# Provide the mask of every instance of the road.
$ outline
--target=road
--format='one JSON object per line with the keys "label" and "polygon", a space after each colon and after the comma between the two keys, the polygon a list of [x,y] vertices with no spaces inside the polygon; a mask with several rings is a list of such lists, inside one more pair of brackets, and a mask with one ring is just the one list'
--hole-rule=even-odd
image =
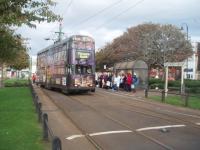
{"label": "road", "polygon": [[47,112],[50,116],[49,123],[54,133],[61,138],[63,147],[64,150],[94,150],[92,149],[111,150],[158,150],[166,149],[173,150],[198,150],[200,146],[200,111],[168,105],[150,101],[136,96],[132,93],[118,92],[112,92],[111,90],[97,89],[95,93],[91,93],[71,95],[67,96],[59,92],[42,89],[38,87],[35,87],[37,93],[43,104],[43,111]]}

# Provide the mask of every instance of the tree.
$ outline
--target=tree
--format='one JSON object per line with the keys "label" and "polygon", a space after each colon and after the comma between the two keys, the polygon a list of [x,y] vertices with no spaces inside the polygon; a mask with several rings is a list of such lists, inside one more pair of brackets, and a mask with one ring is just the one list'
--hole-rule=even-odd
{"label": "tree", "polygon": [[53,7],[56,3],[51,0],[39,0],[41,1],[35,0],[1,0],[0,3],[0,34],[1,32],[0,41],[1,45],[0,48],[0,61],[3,62],[8,61],[14,57],[15,55],[16,50],[20,48],[17,47],[22,47],[24,46],[18,44],[22,44],[22,42],[18,42],[22,39],[20,35],[14,35],[14,30],[10,27],[15,26],[22,26],[20,25],[25,24],[31,27],[36,27],[34,23],[35,21],[41,22],[45,21],[49,22],[54,21],[61,19],[59,15],[54,14],[50,9],[52,5]]}
{"label": "tree", "polygon": [[15,32],[9,29],[10,28],[4,27],[5,28],[0,27],[0,34],[1,32],[0,41],[0,61],[1,63],[5,63],[12,59],[16,54],[18,49],[21,45],[19,38],[19,35],[15,35],[14,33]]}
{"label": "tree", "polygon": [[2,24],[11,26],[12,25],[16,26],[20,26],[23,24],[25,24],[31,27],[36,27],[34,23],[32,23],[37,21],[40,22],[46,21],[49,22],[55,21],[59,19],[61,19],[60,16],[54,14],[50,9],[53,5],[54,7],[56,3],[51,0],[39,0],[41,1],[35,0],[1,0],[0,5],[0,22],[1,26]]}
{"label": "tree", "polygon": [[15,58],[10,64],[11,67],[17,70],[21,70],[25,68],[28,68],[29,66],[29,56],[27,52],[25,51],[27,50],[20,50],[22,51],[18,51]]}
{"label": "tree", "polygon": [[19,53],[19,51],[23,49],[23,47],[21,41],[21,37],[18,35],[13,33],[15,32],[6,27],[4,28],[0,27],[0,34],[1,32],[0,41],[0,57],[1,71],[2,69],[1,76],[0,87],[2,87],[3,83],[3,70],[4,64],[8,64],[13,61],[16,57],[17,53]]}
{"label": "tree", "polygon": [[[104,62],[107,60],[102,60],[101,58],[105,59],[108,58],[111,63],[110,65],[119,61],[124,60],[130,59],[134,60],[139,59],[146,61],[150,66],[157,65],[163,66],[165,62],[174,61],[181,61],[185,59],[192,54],[192,48],[191,43],[187,40],[185,35],[176,27],[172,25],[164,25],[148,23],[146,24],[142,24],[135,27],[130,28],[122,35],[113,40],[113,42],[108,44],[97,53],[96,57],[97,61],[97,66],[99,62]],[[101,53],[101,57],[99,58],[99,53]]]}
{"label": "tree", "polygon": [[[4,64],[11,64],[17,68],[23,69],[21,68],[27,66],[28,56],[27,51],[24,49],[22,39],[20,35],[18,35],[14,34],[13,26],[21,26],[24,24],[29,26],[30,27],[35,27],[37,26],[33,23],[40,22],[45,22],[43,21],[52,22],[61,19],[59,15],[54,14],[51,10],[51,7],[55,6],[55,2],[51,0],[39,0],[41,1],[35,0],[1,0],[0,3],[0,61],[2,68],[2,72],[3,68]],[[13,64],[12,60],[16,60],[15,64]],[[2,83],[2,80],[0,82],[0,86],[1,88],[3,81]],[[22,60],[18,61],[20,57]],[[16,64],[20,62],[20,65]],[[0,78],[3,79],[3,73],[2,74],[2,78]]]}
{"label": "tree", "polygon": [[[186,39],[185,40],[185,35],[176,27],[172,25],[156,25],[154,30],[150,30],[147,32],[141,32],[141,36],[139,48],[142,55],[141,54],[141,59],[145,60],[148,64],[153,65],[157,65],[164,66],[164,63],[169,62],[175,62],[182,61],[192,55],[192,47],[190,42]],[[148,26],[150,25],[145,25]]]}

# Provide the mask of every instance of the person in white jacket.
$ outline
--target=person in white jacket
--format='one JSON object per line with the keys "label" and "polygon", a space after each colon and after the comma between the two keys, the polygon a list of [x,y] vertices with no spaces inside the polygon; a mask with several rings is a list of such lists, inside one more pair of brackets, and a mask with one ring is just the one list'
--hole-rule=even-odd
{"label": "person in white jacket", "polygon": [[117,90],[118,91],[119,90],[120,82],[120,77],[117,73],[114,77],[114,79],[113,90]]}

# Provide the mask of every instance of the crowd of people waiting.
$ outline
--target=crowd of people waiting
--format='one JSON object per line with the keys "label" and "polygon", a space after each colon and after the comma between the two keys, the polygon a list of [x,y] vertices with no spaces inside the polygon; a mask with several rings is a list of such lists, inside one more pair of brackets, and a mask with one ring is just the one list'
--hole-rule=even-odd
{"label": "crowd of people waiting", "polygon": [[139,81],[136,75],[134,74],[128,73],[124,74],[124,73],[119,74],[105,73],[98,73],[100,74],[96,75],[96,83],[97,87],[102,88],[115,90],[113,91],[119,91],[117,90],[122,89],[128,92],[132,92],[130,91],[136,92],[136,86],[138,85]]}

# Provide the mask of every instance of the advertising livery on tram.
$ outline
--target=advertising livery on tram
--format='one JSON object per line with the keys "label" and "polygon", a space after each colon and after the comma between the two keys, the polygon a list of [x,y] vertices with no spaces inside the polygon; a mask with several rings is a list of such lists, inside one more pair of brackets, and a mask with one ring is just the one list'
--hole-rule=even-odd
{"label": "advertising livery on tram", "polygon": [[37,79],[36,83],[44,87],[49,89],[54,88],[61,89],[65,93],[84,91],[86,92],[89,91],[95,92],[95,45],[94,41],[91,37],[79,35],[74,35],[60,42],[58,42],[38,52],[37,57]]}

